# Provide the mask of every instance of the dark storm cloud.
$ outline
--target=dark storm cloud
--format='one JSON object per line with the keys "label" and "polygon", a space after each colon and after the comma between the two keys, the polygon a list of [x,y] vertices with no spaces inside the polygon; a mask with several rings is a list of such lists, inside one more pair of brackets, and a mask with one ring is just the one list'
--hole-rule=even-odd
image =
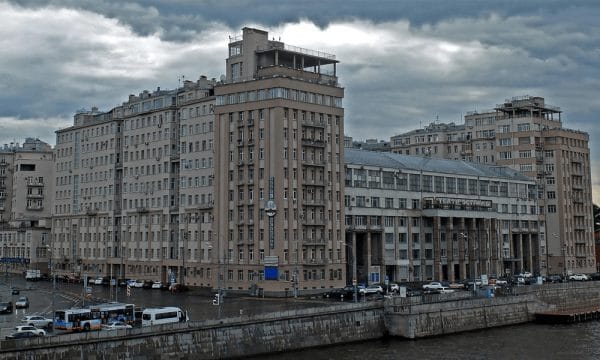
{"label": "dark storm cloud", "polygon": [[[337,0],[329,1],[228,1],[156,0],[127,2],[103,0],[19,0],[0,4],[0,107],[4,134],[19,134],[18,123],[25,124],[21,129],[34,129],[35,118],[46,124],[68,124],[75,109],[96,105],[105,110],[125,100],[128,94],[148,89],[176,87],[181,74],[194,81],[201,74],[218,78],[224,70],[227,36],[235,34],[245,25],[264,28],[288,44],[334,53],[341,62],[337,70],[345,92],[346,134],[360,139],[371,138],[388,139],[392,135],[437,121],[461,123],[465,111],[489,109],[507,98],[528,94],[545,97],[548,103],[562,107],[564,126],[589,132],[593,162],[600,153],[600,131],[595,124],[600,105],[596,98],[600,87],[600,2],[590,1],[380,1]],[[592,169],[597,180],[600,167],[594,163]]]}
{"label": "dark storm cloud", "polygon": [[520,0],[485,2],[480,1],[396,0],[386,0],[369,2],[362,0],[336,0],[276,1],[256,0],[252,1],[184,0],[112,1],[106,0],[18,0],[12,2],[29,7],[52,6],[89,10],[117,20],[130,26],[141,35],[146,35],[161,31],[164,39],[175,40],[189,40],[194,33],[201,32],[213,23],[222,23],[234,29],[240,28],[249,23],[256,23],[271,27],[308,18],[314,23],[323,28],[332,22],[350,20],[354,18],[367,19],[378,23],[405,19],[417,27],[450,19],[478,18],[494,13],[504,17],[531,14],[538,14],[556,18],[556,21],[564,20],[563,14],[575,13],[578,17],[587,15],[580,8],[594,8],[598,6],[592,1],[572,1],[550,0],[524,1]]}

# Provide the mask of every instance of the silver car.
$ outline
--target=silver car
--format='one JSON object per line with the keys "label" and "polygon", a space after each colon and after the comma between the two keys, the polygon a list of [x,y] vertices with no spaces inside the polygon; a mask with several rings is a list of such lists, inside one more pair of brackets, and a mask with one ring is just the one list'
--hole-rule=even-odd
{"label": "silver car", "polygon": [[40,328],[51,328],[53,324],[53,323],[52,319],[49,319],[39,315],[29,315],[31,316],[26,316],[20,321],[24,324],[26,324]]}

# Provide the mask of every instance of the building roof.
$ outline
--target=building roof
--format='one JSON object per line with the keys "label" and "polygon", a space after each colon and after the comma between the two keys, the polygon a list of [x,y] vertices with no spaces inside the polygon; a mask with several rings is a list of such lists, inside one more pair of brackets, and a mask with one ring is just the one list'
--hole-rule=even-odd
{"label": "building roof", "polygon": [[370,151],[345,148],[345,164],[373,166],[420,171],[433,172],[449,174],[471,176],[480,176],[494,178],[502,178],[523,181],[533,181],[533,179],[517,171],[507,167],[501,166],[490,166],[477,163],[455,160],[441,159],[419,156],[414,156],[391,153]]}

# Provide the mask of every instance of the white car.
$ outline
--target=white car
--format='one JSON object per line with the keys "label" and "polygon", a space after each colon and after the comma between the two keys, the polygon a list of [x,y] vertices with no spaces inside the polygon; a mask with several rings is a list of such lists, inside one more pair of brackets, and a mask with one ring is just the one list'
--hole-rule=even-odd
{"label": "white car", "polygon": [[143,288],[144,282],[143,280],[136,280],[134,284],[134,287],[137,288]]}
{"label": "white car", "polygon": [[423,290],[438,290],[444,287],[440,282],[431,282],[428,284],[423,285]]}
{"label": "white car", "polygon": [[397,294],[400,290],[400,288],[398,284],[394,283],[390,283],[389,286],[389,288],[391,292],[396,292]]}
{"label": "white car", "polygon": [[574,281],[586,281],[590,279],[584,274],[572,274],[574,275],[570,275],[568,279]]}
{"label": "white car", "polygon": [[530,272],[526,271],[518,275],[520,277],[529,278],[533,276],[534,275]]}
{"label": "white car", "polygon": [[102,326],[102,329],[105,330],[113,330],[126,329],[130,329],[133,327],[132,326],[124,322],[120,321],[112,321]]}
{"label": "white car", "polygon": [[15,307],[18,308],[28,308],[29,306],[29,301],[27,297],[25,296],[20,296],[15,303]]}
{"label": "white car", "polygon": [[381,294],[384,292],[382,287],[379,285],[370,285],[365,288],[361,288],[359,289],[359,293],[364,295],[369,294]]}
{"label": "white car", "polygon": [[25,316],[21,321],[22,323],[37,327],[38,328],[48,328],[52,327],[53,322],[52,319],[49,319],[42,316],[36,315],[31,315],[29,316]]}
{"label": "white car", "polygon": [[158,281],[154,281],[152,285],[152,289],[162,289],[163,287],[162,283]]}
{"label": "white car", "polygon": [[443,294],[448,293],[453,293],[456,291],[453,289],[451,289],[447,287],[443,287],[439,289],[436,290],[440,292],[439,293]]}
{"label": "white car", "polygon": [[28,331],[32,332],[37,336],[45,336],[46,334],[45,330],[36,328],[35,326],[27,325],[23,325],[19,326],[16,326],[15,328],[15,332],[21,332]]}
{"label": "white car", "polygon": [[93,285],[102,285],[103,281],[103,278],[101,277],[99,277],[95,279],[93,283],[95,284]]}

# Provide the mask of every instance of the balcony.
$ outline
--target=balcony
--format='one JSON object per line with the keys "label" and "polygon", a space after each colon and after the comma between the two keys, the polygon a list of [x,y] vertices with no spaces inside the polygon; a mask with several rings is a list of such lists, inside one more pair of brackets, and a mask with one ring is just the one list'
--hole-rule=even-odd
{"label": "balcony", "polygon": [[200,210],[204,210],[211,209],[214,207],[214,202],[212,201],[208,201],[210,202],[207,202],[199,204],[197,208]]}
{"label": "balcony", "polygon": [[27,197],[29,199],[43,199],[44,197],[44,195],[42,194],[27,194],[26,198]]}
{"label": "balcony", "polygon": [[328,260],[326,259],[306,259],[303,261],[303,265],[306,266],[319,266],[326,265],[328,264]]}
{"label": "balcony", "polygon": [[314,166],[323,167],[326,165],[325,161],[319,160],[313,160],[305,159],[301,161],[302,165],[309,166]]}
{"label": "balcony", "polygon": [[43,181],[39,181],[39,179],[36,179],[31,178],[27,179],[27,186],[36,187],[43,187],[44,185]]}
{"label": "balcony", "polygon": [[149,211],[147,207],[137,207],[136,210],[136,212],[141,213],[148,213],[148,211]]}
{"label": "balcony", "polygon": [[326,222],[325,220],[317,219],[304,219],[300,222],[305,226],[325,226]]}
{"label": "balcony", "polygon": [[325,200],[321,199],[304,199],[302,202],[303,205],[308,206],[325,206]]}
{"label": "balcony", "polygon": [[303,244],[308,245],[325,245],[326,241],[326,239],[324,238],[305,238],[303,242]]}
{"label": "balcony", "polygon": [[27,210],[38,211],[39,211],[43,210],[43,206],[38,204],[28,204],[26,207]]}
{"label": "balcony", "polygon": [[310,146],[324,148],[326,144],[325,141],[316,139],[303,138],[302,141],[302,145],[305,146]]}

